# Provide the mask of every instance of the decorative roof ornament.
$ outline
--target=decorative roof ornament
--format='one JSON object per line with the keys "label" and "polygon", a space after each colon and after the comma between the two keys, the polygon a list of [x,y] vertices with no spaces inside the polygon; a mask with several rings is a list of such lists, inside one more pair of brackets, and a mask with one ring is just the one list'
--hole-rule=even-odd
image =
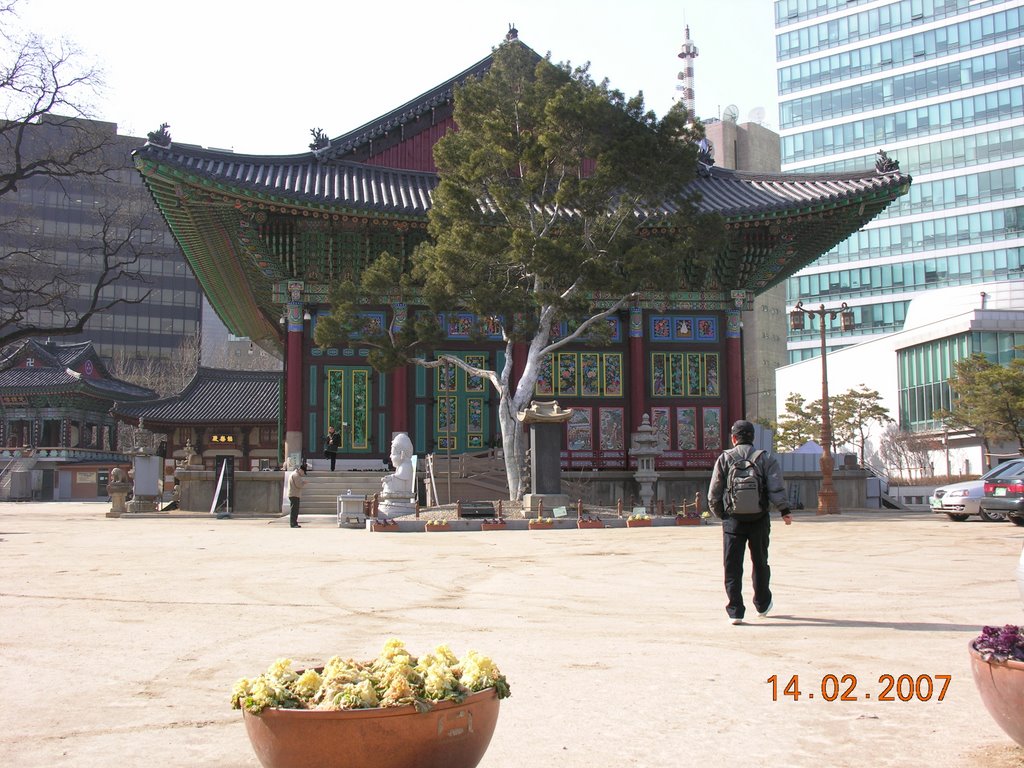
{"label": "decorative roof ornament", "polygon": [[899,170],[899,161],[889,158],[884,150],[879,149],[876,154],[875,168],[878,173],[891,173]]}
{"label": "decorative roof ornament", "polygon": [[330,148],[330,140],[326,133],[321,128],[317,127],[310,130],[310,133],[313,137],[313,142],[309,143],[309,148],[318,159]]}
{"label": "decorative roof ornament", "polygon": [[714,154],[714,144],[704,136],[698,143],[698,175],[708,177],[711,175],[710,168],[715,165]]}
{"label": "decorative roof ornament", "polygon": [[513,23],[509,23],[509,29],[507,33],[505,38],[506,42],[510,42],[518,39],[518,31],[515,27]]}
{"label": "decorative roof ornament", "polygon": [[170,149],[172,141],[169,131],[169,123],[162,123],[158,130],[147,133],[148,144],[164,149]]}

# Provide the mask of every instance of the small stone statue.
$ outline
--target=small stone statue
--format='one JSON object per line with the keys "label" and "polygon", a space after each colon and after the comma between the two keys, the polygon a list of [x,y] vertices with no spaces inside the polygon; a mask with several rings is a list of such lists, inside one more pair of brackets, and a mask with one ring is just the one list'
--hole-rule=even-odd
{"label": "small stone statue", "polygon": [[382,496],[408,499],[413,495],[414,483],[414,472],[411,459],[414,453],[414,448],[409,435],[403,432],[396,435],[392,442],[390,459],[395,468],[395,473],[382,478]]}

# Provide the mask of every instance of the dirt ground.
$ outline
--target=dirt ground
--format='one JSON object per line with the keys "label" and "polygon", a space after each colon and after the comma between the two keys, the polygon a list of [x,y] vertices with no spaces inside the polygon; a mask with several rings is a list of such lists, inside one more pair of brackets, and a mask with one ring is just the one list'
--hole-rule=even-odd
{"label": "dirt ground", "polygon": [[[966,645],[984,624],[1024,623],[1015,576],[1024,530],[1008,524],[954,523],[928,513],[847,512],[830,518],[797,512],[792,526],[774,525],[771,555],[776,612],[738,627],[727,622],[721,568],[721,532],[718,525],[635,529],[422,533],[376,533],[338,528],[330,518],[304,518],[302,529],[288,529],[286,520],[108,519],[102,504],[0,504],[0,665],[8,702],[0,731],[0,765],[23,767],[258,767],[239,714],[227,704],[231,685],[285,655],[302,665],[335,655],[372,658],[389,637],[400,637],[415,654],[447,642],[458,655],[472,648],[494,657],[512,685],[481,768],[724,765],[805,766],[911,766],[995,768],[1024,765],[1024,751],[1003,734],[986,713],[971,678]],[[931,700],[881,701],[887,675],[934,681]],[[831,676],[856,676],[855,701],[830,700]],[[782,689],[796,675],[803,695],[793,701]],[[941,674],[951,678],[942,701],[937,700]]]}

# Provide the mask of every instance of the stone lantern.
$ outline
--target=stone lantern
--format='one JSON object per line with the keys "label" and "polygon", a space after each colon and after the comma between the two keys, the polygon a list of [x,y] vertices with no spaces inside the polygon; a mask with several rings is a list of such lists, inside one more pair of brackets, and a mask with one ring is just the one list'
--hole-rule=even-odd
{"label": "stone lantern", "polygon": [[650,423],[649,415],[643,414],[642,423],[631,436],[631,447],[628,453],[637,460],[637,469],[634,476],[640,488],[640,498],[643,506],[650,511],[654,496],[654,485],[659,477],[655,469],[655,459],[664,452],[659,444],[658,437]]}
{"label": "stone lantern", "polygon": [[525,508],[535,512],[543,500],[545,511],[569,504],[569,497],[561,491],[561,448],[564,425],[572,415],[572,409],[562,409],[556,401],[533,401],[528,409],[517,414],[518,420],[530,427],[531,463],[531,493],[525,495],[523,501]]}

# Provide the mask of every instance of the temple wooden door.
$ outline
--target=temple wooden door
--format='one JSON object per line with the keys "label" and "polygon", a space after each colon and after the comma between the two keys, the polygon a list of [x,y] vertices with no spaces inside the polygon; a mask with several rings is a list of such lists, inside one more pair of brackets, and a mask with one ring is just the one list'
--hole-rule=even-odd
{"label": "temple wooden door", "polygon": [[367,453],[371,452],[370,423],[372,408],[371,367],[367,366],[340,366],[326,368],[326,421],[322,428],[322,434],[326,434],[328,426],[333,425],[341,437],[341,445],[339,453]]}
{"label": "temple wooden door", "polygon": [[[488,381],[482,377],[470,375],[453,364],[433,369],[433,391],[435,404],[432,431],[434,447],[437,452],[463,453],[483,450],[489,446],[491,428],[490,400],[493,389]],[[459,358],[476,367],[489,368],[488,354],[484,352],[443,352],[448,355]]]}

